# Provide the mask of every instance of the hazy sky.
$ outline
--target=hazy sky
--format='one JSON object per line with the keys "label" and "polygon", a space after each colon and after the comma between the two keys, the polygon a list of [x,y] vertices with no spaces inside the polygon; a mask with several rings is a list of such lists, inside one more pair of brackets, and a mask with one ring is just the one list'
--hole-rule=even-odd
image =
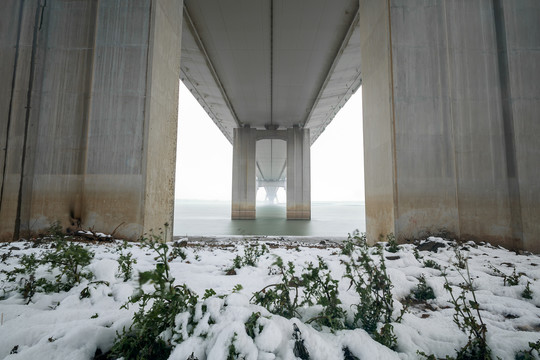
{"label": "hazy sky", "polygon": [[[179,116],[175,198],[180,199],[231,200],[232,183],[232,146],[184,85],[180,82]],[[311,148],[311,171],[312,201],[364,201],[363,159],[361,87],[349,100]],[[283,193],[278,193],[279,201],[284,201]]]}

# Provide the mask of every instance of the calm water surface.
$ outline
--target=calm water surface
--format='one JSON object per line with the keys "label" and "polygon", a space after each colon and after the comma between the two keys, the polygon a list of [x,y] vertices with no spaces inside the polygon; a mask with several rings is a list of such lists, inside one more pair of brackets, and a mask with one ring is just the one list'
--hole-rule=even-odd
{"label": "calm water surface", "polygon": [[311,221],[299,220],[286,220],[286,209],[285,204],[257,204],[257,220],[230,220],[231,206],[230,202],[212,202],[208,201],[176,200],[175,205],[174,236],[208,236],[241,235],[297,236],[330,237],[346,237],[348,233],[356,230],[365,231],[365,203],[353,202],[312,202],[312,217]]}

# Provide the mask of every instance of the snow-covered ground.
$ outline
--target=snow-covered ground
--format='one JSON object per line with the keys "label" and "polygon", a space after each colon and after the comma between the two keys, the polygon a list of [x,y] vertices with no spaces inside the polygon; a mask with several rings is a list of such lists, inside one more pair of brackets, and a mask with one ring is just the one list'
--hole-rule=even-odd
{"label": "snow-covered ground", "polygon": [[[296,240],[260,238],[258,244],[266,244],[270,251],[260,257],[257,266],[243,266],[233,275],[226,275],[236,255],[244,255],[244,249],[254,242],[222,240],[181,243],[186,259],[176,258],[169,263],[176,284],[184,283],[201,298],[207,289],[212,289],[218,294],[203,301],[214,321],[196,329],[193,335],[173,349],[169,359],[186,360],[192,353],[199,359],[226,359],[233,336],[236,350],[244,359],[294,359],[293,323],[298,326],[311,360],[344,359],[343,348],[347,347],[358,359],[418,359],[417,349],[444,359],[445,355],[455,356],[456,350],[467,344],[467,337],[453,321],[454,310],[441,271],[424,265],[425,260],[433,260],[445,270],[449,284],[456,285],[464,281],[455,265],[456,257],[453,244],[438,238],[428,238],[428,244],[440,243],[445,245],[433,251],[423,250],[414,254],[415,244],[401,245],[397,253],[385,252],[387,271],[393,285],[392,291],[396,318],[403,307],[404,299],[418,284],[420,276],[424,275],[428,285],[432,287],[436,298],[425,303],[411,305],[400,323],[393,324],[397,340],[397,351],[393,351],[375,341],[362,329],[332,331],[326,328],[318,329],[304,322],[316,312],[317,307],[302,309],[303,319],[285,319],[251,302],[252,295],[266,286],[280,281],[280,276],[269,270],[278,255],[285,263],[292,261],[299,275],[309,262],[316,264],[319,256],[327,263],[333,278],[339,280],[339,295],[343,307],[350,315],[359,298],[344,277],[345,269],[341,261],[346,259],[337,244],[328,241],[320,243],[303,243]],[[135,243],[128,249],[120,250],[121,242],[82,244],[96,254],[88,268],[94,275],[92,281],[101,280],[108,282],[90,286],[87,279],[67,292],[35,294],[28,305],[19,292],[9,291],[15,284],[7,282],[6,272],[0,273],[0,314],[0,359],[93,359],[97,349],[105,353],[112,347],[117,333],[130,326],[136,305],[121,309],[138,286],[138,272],[155,269],[155,253]],[[495,358],[513,359],[517,351],[529,349],[528,343],[540,340],[540,255],[518,254],[494,246],[466,244],[459,247],[467,259],[482,318],[487,327],[487,340]],[[50,251],[48,242],[35,247],[33,242],[0,243],[0,270],[11,271],[17,266],[22,255]],[[124,282],[118,272],[118,257],[121,252],[131,252],[137,260],[133,278]],[[244,324],[254,311],[262,313],[258,323],[261,327],[254,338],[247,335]],[[505,286],[502,274],[513,275],[514,267],[520,283],[514,286]],[[40,266],[35,275],[53,278],[45,266]],[[533,299],[521,297],[528,281]],[[88,286],[91,296],[81,299],[80,293]],[[241,284],[242,290],[233,292],[236,285]],[[453,294],[460,295],[457,285]]]}

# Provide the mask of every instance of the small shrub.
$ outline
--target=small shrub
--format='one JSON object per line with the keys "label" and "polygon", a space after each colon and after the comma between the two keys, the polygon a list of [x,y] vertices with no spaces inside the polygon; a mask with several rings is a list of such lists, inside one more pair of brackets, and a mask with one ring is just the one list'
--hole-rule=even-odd
{"label": "small shrub", "polygon": [[48,235],[56,238],[60,238],[64,237],[65,233],[64,233],[63,229],[59,220],[54,221],[56,222],[51,223],[48,229],[47,228],[47,233]]}
{"label": "small shrub", "polygon": [[486,360],[491,359],[491,351],[486,341],[487,327],[483,322],[479,308],[479,304],[477,300],[467,264],[465,261],[466,276],[461,272],[459,272],[464,281],[458,285],[461,290],[460,295],[456,297],[446,277],[444,287],[449,293],[451,297],[451,302],[454,307],[455,313],[453,318],[455,323],[468,337],[468,342],[464,347],[457,351],[457,360]]}
{"label": "small shrub", "polygon": [[462,253],[456,246],[454,249],[454,251],[456,258],[454,262],[454,264],[457,268],[461,269],[465,269],[467,265],[467,256]]}
{"label": "small shrub", "polygon": [[366,234],[364,233],[360,234],[358,230],[355,230],[352,235],[349,232],[347,240],[344,241],[342,247],[342,254],[348,256],[352,254],[357,247],[363,247],[367,246],[367,241]]}
{"label": "small shrub", "polygon": [[420,254],[418,249],[416,248],[418,247],[414,247],[413,252],[415,258],[419,261],[423,258]]}
{"label": "small shrub", "polygon": [[20,267],[16,267],[10,271],[3,271],[6,275],[7,282],[15,285],[10,287],[9,285],[3,288],[4,293],[15,291],[19,292],[28,305],[30,303],[34,295],[38,292],[44,292],[53,288],[52,282],[44,278],[36,278],[35,271],[43,262],[37,258],[35,254],[28,255],[24,254],[19,261]]}
{"label": "small shrub", "polygon": [[137,263],[137,261],[133,256],[131,252],[126,252],[128,253],[121,253],[117,259],[118,263],[118,274],[122,276],[124,282],[126,282],[130,279],[131,279],[133,272],[133,265]]}
{"label": "small shrub", "polygon": [[255,339],[256,335],[261,333],[262,332],[264,327],[260,324],[257,326],[258,321],[261,316],[260,312],[255,312],[251,314],[251,315],[248,319],[245,324],[245,330],[248,335],[249,336],[253,339]]}
{"label": "small shrub", "polygon": [[216,295],[216,294],[215,290],[211,289],[206,289],[204,294],[202,300],[205,300],[211,297]]}
{"label": "small shrub", "polygon": [[423,275],[419,278],[419,282],[417,286],[412,292],[413,297],[417,300],[420,300],[424,301],[428,300],[435,299],[435,295],[433,289],[428,285],[427,284],[424,275]]}
{"label": "small shrub", "polygon": [[515,356],[515,360],[531,360],[538,359],[540,356],[540,340],[536,341],[538,342],[529,342],[529,349],[527,350],[522,351],[518,352]]}
{"label": "small shrub", "polygon": [[0,258],[0,262],[5,264],[7,261],[11,256],[12,255],[12,251],[10,250],[7,251],[9,252],[6,252],[2,254],[1,254]]}
{"label": "small shrub", "polygon": [[512,286],[516,286],[519,285],[519,280],[521,276],[521,274],[516,273],[516,270],[514,266],[513,273],[510,275],[505,277],[504,280],[504,285]]}
{"label": "small shrub", "polygon": [[177,258],[184,260],[188,257],[187,256],[183,249],[181,247],[177,246],[173,246],[171,251],[169,257],[168,261],[170,262]]}
{"label": "small shrub", "polygon": [[237,255],[233,260],[233,265],[232,269],[237,269],[241,268],[243,263],[242,258],[241,256]]}
{"label": "small shrub", "polygon": [[[92,278],[93,274],[83,269],[90,264],[94,254],[82,246],[65,240],[64,238],[58,238],[54,245],[53,251],[47,251],[38,259],[35,254],[27,255],[23,255],[19,261],[20,266],[6,273],[8,282],[19,283],[12,290],[18,291],[29,304],[34,295],[39,292],[44,292],[48,293],[53,292],[68,291],[83,280]],[[55,268],[58,272],[53,281],[46,278],[40,278],[36,277],[36,271],[38,267],[44,265],[48,266],[51,273]]]}
{"label": "small shrub", "polygon": [[[370,334],[374,339],[391,348],[395,348],[397,344],[391,323],[394,321],[399,322],[401,317],[394,320],[392,317],[393,310],[392,285],[389,277],[386,271],[386,267],[382,248],[377,248],[375,254],[379,256],[380,260],[378,264],[372,259],[369,252],[369,248],[366,245],[359,248],[359,253],[357,256],[356,251],[350,255],[348,260],[344,262],[346,271],[344,277],[350,280],[351,287],[355,290],[359,297],[359,303],[354,305],[355,310],[353,323],[348,326],[352,328],[360,327]],[[384,324],[378,332],[377,329],[379,323]]]}
{"label": "small shrub", "polygon": [[319,256],[318,261],[318,266],[316,267],[311,263],[309,263],[307,269],[302,275],[302,284],[304,288],[304,299],[302,304],[312,305],[315,303],[320,305],[324,308],[318,316],[307,321],[307,323],[315,322],[320,325],[329,327],[334,330],[343,329],[346,313],[341,307],[341,300],[339,299],[338,282],[331,277],[327,264]]}
{"label": "small shrub", "polygon": [[56,268],[60,270],[60,274],[55,277],[57,290],[64,291],[69,291],[72,287],[81,282],[82,279],[90,279],[94,276],[92,273],[84,271],[84,267],[89,265],[94,256],[93,252],[86,249],[82,246],[62,239],[57,241],[54,251],[45,253],[41,261],[45,264],[49,265],[51,271]]}
{"label": "small shrub", "polygon": [[90,298],[91,295],[90,290],[91,287],[97,287],[97,285],[104,285],[108,286],[110,285],[109,282],[100,280],[96,281],[93,281],[88,284],[88,286],[83,289],[80,294],[79,297],[82,301],[83,298]]}
{"label": "small shrub", "polygon": [[527,284],[524,290],[521,295],[523,298],[528,299],[532,299],[533,292],[532,291],[530,288],[530,283],[531,282],[527,281]]}
{"label": "small shrub", "polygon": [[281,274],[281,282],[274,284],[270,284],[254,294],[252,298],[253,302],[268,309],[272,313],[283,316],[289,319],[298,315],[299,299],[299,287],[301,286],[301,282],[299,278],[295,276],[295,269],[294,265],[291,261],[285,266],[281,257],[277,257],[273,264],[273,265],[277,267],[278,274]]}
{"label": "small shrub", "polygon": [[[112,349],[112,354],[118,357],[122,356],[127,359],[167,359],[172,349],[172,343],[183,341],[183,332],[177,327],[175,322],[178,314],[188,312],[189,316],[186,332],[190,335],[195,325],[193,317],[198,298],[186,285],[174,285],[174,279],[170,275],[170,269],[168,263],[168,245],[162,241],[161,235],[152,235],[148,238],[142,238],[142,245],[155,251],[157,263],[154,270],[140,273],[139,278],[139,289],[123,307],[126,308],[131,304],[139,303],[139,310],[133,315],[133,323],[128,330],[124,329],[123,334],[117,333],[117,338]],[[154,284],[154,291],[150,293],[143,292],[142,285],[149,282]]]}
{"label": "small shrub", "polygon": [[386,245],[386,250],[389,252],[393,253],[397,253],[398,252],[400,248],[394,235],[394,234],[391,233],[386,235],[387,244]]}
{"label": "small shrub", "polygon": [[425,259],[423,263],[424,267],[432,268],[434,269],[441,270],[441,266],[438,263],[431,259]]}
{"label": "small shrub", "polygon": [[233,266],[228,270],[241,268],[244,266],[257,266],[258,260],[262,255],[269,252],[267,246],[263,244],[263,245],[246,246],[244,250],[244,256],[242,257],[238,255],[233,259]]}
{"label": "small shrub", "polygon": [[519,281],[521,276],[521,274],[516,273],[516,270],[514,266],[513,271],[511,275],[507,275],[500,270],[495,267],[491,264],[488,264],[488,266],[494,273],[496,275],[503,278],[503,282],[504,286],[515,286],[519,285]]}
{"label": "small shrub", "polygon": [[317,267],[310,262],[300,277],[296,277],[294,265],[290,261],[286,268],[281,258],[277,257],[273,265],[278,267],[277,273],[281,275],[281,282],[269,285],[253,295],[252,299],[257,304],[263,306],[273,313],[289,318],[299,315],[298,308],[305,305],[312,306],[316,304],[321,305],[323,309],[318,315],[305,322],[309,323],[313,322],[321,326],[326,326],[336,330],[344,328],[344,324],[346,313],[341,307],[341,302],[339,298],[338,281],[331,277],[327,264],[319,256]]}
{"label": "small shrub", "polygon": [[264,244],[260,246],[257,246],[259,245],[246,247],[244,251],[244,255],[243,264],[246,266],[256,266],[259,258],[260,257],[266,253],[268,253],[268,248]]}
{"label": "small shrub", "polygon": [[296,357],[301,359],[302,360],[309,360],[310,356],[308,351],[304,344],[304,340],[302,337],[301,332],[298,327],[294,322],[293,325],[293,338],[295,342],[294,345],[293,352]]}
{"label": "small shrub", "polygon": [[228,348],[228,351],[227,360],[234,360],[239,359],[240,355],[240,354],[236,349],[235,342],[237,338],[237,333],[234,333],[233,338],[232,336],[231,342]]}

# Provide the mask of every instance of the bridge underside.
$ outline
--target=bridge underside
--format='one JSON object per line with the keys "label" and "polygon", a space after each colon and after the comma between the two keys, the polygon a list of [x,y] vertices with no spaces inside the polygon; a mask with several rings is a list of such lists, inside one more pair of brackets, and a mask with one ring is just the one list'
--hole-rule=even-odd
{"label": "bridge underside", "polygon": [[[540,121],[540,2],[533,0],[500,1],[433,1],[429,3],[397,0],[321,1],[237,1],[232,8],[217,0],[186,1],[185,10],[178,0],[151,0],[131,1],[5,0],[0,5],[0,233],[5,238],[41,231],[57,220],[64,226],[89,228],[133,239],[172,220],[179,77],[185,82],[230,141],[247,144],[235,147],[235,177],[245,173],[246,186],[237,188],[238,214],[251,216],[251,200],[241,192],[256,187],[256,181],[281,181],[281,175],[262,179],[264,173],[283,174],[279,164],[266,161],[269,153],[253,154],[257,135],[240,135],[261,131],[284,131],[285,137],[260,141],[287,141],[286,169],[289,218],[309,218],[309,147],[362,81],[367,227],[369,240],[374,241],[382,234],[393,232],[402,240],[444,231],[463,239],[484,240],[510,247],[540,251]],[[238,16],[240,21],[227,23],[229,16]],[[236,162],[248,158],[242,167]]]}

